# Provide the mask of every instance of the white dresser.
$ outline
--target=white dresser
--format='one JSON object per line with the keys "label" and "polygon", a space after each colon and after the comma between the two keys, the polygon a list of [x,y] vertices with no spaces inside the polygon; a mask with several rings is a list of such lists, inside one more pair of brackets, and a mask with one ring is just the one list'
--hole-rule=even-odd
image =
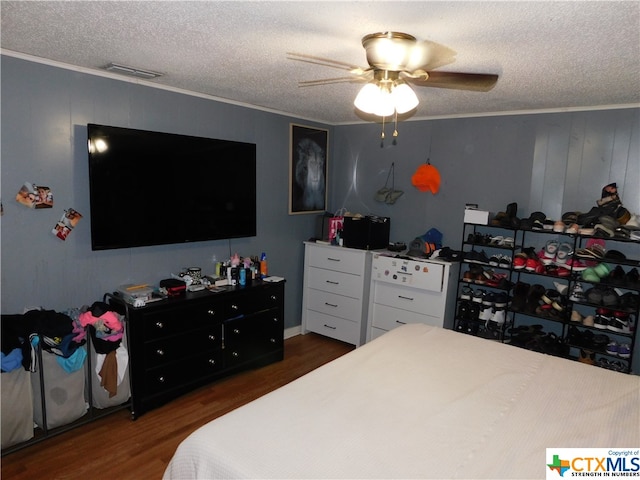
{"label": "white dresser", "polygon": [[302,333],[314,332],[358,346],[365,343],[370,271],[372,253],[364,250],[305,242],[305,258],[302,315]]}
{"label": "white dresser", "polygon": [[436,260],[420,260],[401,258],[373,252],[370,281],[367,341],[372,340],[392,329],[406,323],[420,323],[447,328],[453,328],[455,304],[455,286],[459,264]]}

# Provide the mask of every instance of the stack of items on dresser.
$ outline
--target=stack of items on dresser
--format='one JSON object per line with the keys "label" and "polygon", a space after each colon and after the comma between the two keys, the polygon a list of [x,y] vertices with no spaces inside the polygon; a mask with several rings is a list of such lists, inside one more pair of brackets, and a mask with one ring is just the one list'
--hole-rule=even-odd
{"label": "stack of items on dresser", "polygon": [[[62,312],[40,309],[29,309],[24,314],[5,315],[1,316],[2,340],[2,448],[32,439],[34,423],[44,430],[55,428],[73,422],[87,413],[88,403],[86,396],[86,328],[90,329],[94,347],[91,351],[93,365],[101,363],[95,351],[103,344],[105,350],[121,351],[121,355],[128,359],[128,355],[122,343],[124,328],[122,319],[102,305],[103,310],[97,311],[97,303],[90,308],[73,308]],[[93,373],[96,379],[91,382],[98,385],[99,390],[93,389],[92,407],[103,408],[124,402],[129,396],[129,381],[123,382],[118,379],[128,375],[125,359],[119,371],[109,362],[103,362],[102,369]],[[99,386],[108,378],[110,391]],[[123,390],[116,396],[116,388]]]}

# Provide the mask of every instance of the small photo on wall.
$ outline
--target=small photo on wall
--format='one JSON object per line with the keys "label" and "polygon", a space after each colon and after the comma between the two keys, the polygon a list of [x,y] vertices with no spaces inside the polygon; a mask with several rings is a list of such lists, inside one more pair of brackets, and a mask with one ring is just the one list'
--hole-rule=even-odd
{"label": "small photo on wall", "polygon": [[56,224],[51,233],[64,241],[74,228],[82,217],[80,213],[71,208],[65,211],[61,218]]}
{"label": "small photo on wall", "polygon": [[16,200],[21,204],[29,208],[41,209],[42,208],[53,208],[53,195],[49,187],[36,185],[28,182],[25,182],[20,189],[16,196]]}

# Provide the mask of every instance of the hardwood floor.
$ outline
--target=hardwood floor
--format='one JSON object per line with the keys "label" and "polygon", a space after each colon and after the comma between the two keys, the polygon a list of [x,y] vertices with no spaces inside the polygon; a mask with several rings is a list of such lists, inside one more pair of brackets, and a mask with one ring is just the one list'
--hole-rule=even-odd
{"label": "hardwood floor", "polygon": [[285,357],[283,361],[262,368],[241,373],[183,396],[132,421],[128,410],[122,410],[91,423],[2,457],[1,476],[3,480],[12,479],[160,479],[178,444],[200,426],[291,381],[355,348],[350,345],[312,333],[285,339]]}

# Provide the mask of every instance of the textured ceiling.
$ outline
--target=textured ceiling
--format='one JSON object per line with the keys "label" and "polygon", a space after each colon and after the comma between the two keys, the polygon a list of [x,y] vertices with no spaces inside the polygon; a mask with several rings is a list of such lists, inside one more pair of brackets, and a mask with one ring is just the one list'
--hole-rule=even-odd
{"label": "textured ceiling", "polygon": [[414,118],[541,110],[640,105],[640,2],[557,1],[549,2],[429,2],[365,1],[333,2],[107,1],[1,1],[1,51],[7,55],[30,56],[96,70],[112,62],[164,73],[153,83],[330,123],[361,122],[352,105],[361,84],[347,83],[299,88],[299,81],[343,76],[344,71],[286,59],[287,50],[367,66],[360,38],[369,33],[394,30],[409,33],[421,40],[435,41],[457,51],[456,61],[440,70],[500,74],[496,88],[486,93],[423,87],[415,87],[421,102]]}

